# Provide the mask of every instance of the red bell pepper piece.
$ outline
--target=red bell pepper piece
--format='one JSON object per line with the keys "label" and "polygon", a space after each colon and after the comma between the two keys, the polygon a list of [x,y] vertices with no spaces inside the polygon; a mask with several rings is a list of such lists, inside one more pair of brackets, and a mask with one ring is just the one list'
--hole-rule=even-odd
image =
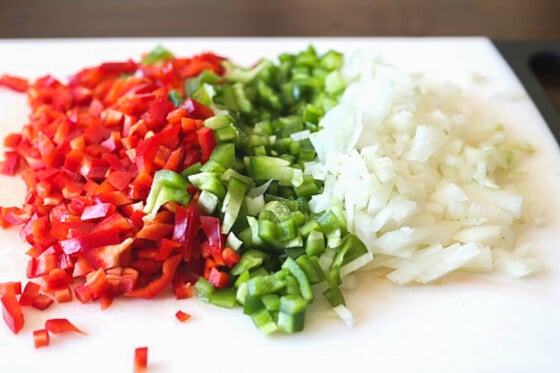
{"label": "red bell pepper piece", "polygon": [[33,335],[34,343],[35,348],[39,348],[48,346],[50,342],[50,339],[49,334],[47,329],[41,329],[33,331]]}
{"label": "red bell pepper piece", "polygon": [[6,323],[15,335],[23,328],[24,322],[24,317],[20,306],[17,300],[16,295],[12,294],[8,294],[1,296],[0,300],[2,305],[2,311],[3,317]]}
{"label": "red bell pepper piece", "polygon": [[70,302],[73,298],[72,296],[72,292],[69,286],[65,287],[54,290],[54,296],[58,303]]}
{"label": "red bell pepper piece", "polygon": [[192,246],[199,231],[201,225],[198,207],[196,203],[190,203],[185,207],[181,206],[177,206],[175,213],[175,223],[173,233],[173,240],[183,243],[188,247]]}
{"label": "red bell pepper piece", "polygon": [[39,310],[44,310],[50,306],[54,301],[53,299],[46,295],[44,294],[40,293],[33,299],[32,306],[35,308]]}
{"label": "red bell pepper piece", "polygon": [[56,254],[47,252],[43,252],[42,254],[37,257],[33,257],[28,261],[27,272],[27,278],[34,278],[46,274],[52,270],[58,268],[58,258]]}
{"label": "red bell pepper piece", "polygon": [[223,247],[223,238],[221,234],[220,226],[220,222],[218,218],[206,216],[201,216],[200,219],[201,223],[201,227],[207,237],[207,241],[202,245],[209,253],[213,257],[215,262],[219,265],[224,265],[225,263],[222,255]]}
{"label": "red bell pepper piece", "polygon": [[232,268],[241,259],[241,255],[230,247],[225,247],[222,252],[222,256],[226,265],[228,268]]}
{"label": "red bell pepper piece", "polygon": [[154,241],[158,241],[170,235],[174,229],[174,225],[162,223],[154,222],[149,224],[145,224],[143,228],[137,233],[136,237],[142,239]]}
{"label": "red bell pepper piece", "polygon": [[4,154],[5,158],[0,164],[0,173],[5,175],[14,176],[19,167],[20,161],[20,157],[18,153],[11,151],[9,151]]}
{"label": "red bell pepper piece", "polygon": [[22,93],[27,91],[29,87],[29,83],[28,83],[27,79],[22,78],[6,74],[0,76],[0,85],[13,90],[17,92],[21,92]]}
{"label": "red bell pepper piece", "polygon": [[197,130],[198,141],[200,145],[201,149],[201,161],[202,163],[206,162],[209,158],[216,145],[216,140],[213,131],[207,127],[203,127]]}
{"label": "red bell pepper piece", "polygon": [[117,229],[121,233],[128,232],[132,230],[133,226],[131,222],[122,215],[117,212],[104,219],[98,223],[93,228],[94,231],[102,231],[112,229]]}
{"label": "red bell pepper piece", "polygon": [[151,130],[158,130],[166,123],[166,119],[169,112],[175,108],[172,102],[168,99],[166,91],[156,95],[155,99],[152,101],[147,110],[142,117],[147,127]]}
{"label": "red bell pepper piece", "polygon": [[32,281],[28,281],[25,286],[23,290],[23,292],[19,299],[19,304],[22,306],[30,306],[32,305],[35,298],[36,298],[40,291],[41,287],[40,285]]}
{"label": "red bell pepper piece", "polygon": [[91,297],[95,300],[98,299],[105,294],[108,290],[110,286],[107,280],[104,270],[100,268],[93,272],[88,273],[85,284],[89,289],[91,293]]}
{"label": "red bell pepper piece", "polygon": [[122,258],[134,242],[133,238],[129,237],[119,244],[104,246],[84,252],[82,257],[87,261],[90,270],[96,270],[100,268],[107,269],[117,267],[121,265]]}
{"label": "red bell pepper piece", "polygon": [[182,259],[181,255],[175,255],[170,257],[163,262],[162,269],[162,273],[160,277],[154,280],[144,287],[125,293],[124,295],[129,297],[152,298],[158,294],[168,286],[171,282],[174,276],[177,267]]}
{"label": "red bell pepper piece", "polygon": [[78,328],[67,319],[63,318],[59,319],[50,319],[46,320],[45,325],[45,329],[54,334],[58,334],[62,333],[73,332],[84,335],[88,334]]}
{"label": "red bell pepper piece", "polygon": [[135,349],[134,354],[134,373],[142,373],[146,372],[148,364],[148,347],[139,347]]}
{"label": "red bell pepper piece", "polygon": [[132,179],[132,172],[126,171],[113,171],[108,175],[107,180],[116,190],[122,191],[126,189],[130,183]]}
{"label": "red bell pepper piece", "polygon": [[218,218],[207,216],[200,216],[201,227],[205,234],[207,238],[209,245],[217,247],[221,251],[223,246],[222,241],[222,237],[220,227],[220,222]]}
{"label": "red bell pepper piece", "polygon": [[91,197],[95,202],[102,203],[108,203],[117,206],[121,206],[126,205],[132,203],[132,200],[127,197],[123,192],[119,191],[107,191],[103,192],[97,193]]}
{"label": "red bell pepper piece", "polygon": [[221,271],[215,267],[210,268],[210,272],[207,280],[217,288],[223,288],[228,286],[229,284],[229,279],[230,281],[229,275],[225,272]]}
{"label": "red bell pepper piece", "polygon": [[68,255],[104,246],[118,244],[119,242],[119,235],[117,229],[110,229],[105,231],[98,231],[85,234],[77,237],[64,240],[60,242],[63,251]]}
{"label": "red bell pepper piece", "polygon": [[87,285],[83,284],[80,285],[75,287],[74,290],[75,295],[78,300],[82,303],[87,303],[91,301],[92,299],[92,294],[90,289]]}
{"label": "red bell pepper piece", "polygon": [[90,205],[85,207],[81,215],[81,220],[85,221],[89,220],[93,220],[107,217],[115,211],[114,205],[107,203],[97,203],[99,204]]}
{"label": "red bell pepper piece", "polygon": [[67,287],[71,280],[67,274],[63,269],[59,268],[55,268],[50,271],[47,275],[43,276],[43,280],[45,284],[45,291],[48,292]]}
{"label": "red bell pepper piece", "polygon": [[181,322],[184,322],[188,321],[191,317],[191,315],[180,310],[179,310],[175,313],[175,317]]}
{"label": "red bell pepper piece", "polygon": [[181,106],[181,108],[185,109],[189,117],[195,119],[206,119],[212,117],[214,113],[211,108],[210,108],[195,100],[191,98],[187,98]]}
{"label": "red bell pepper piece", "polygon": [[133,73],[137,68],[138,64],[132,60],[128,60],[124,62],[106,62],[101,64],[98,68],[99,72],[106,75],[109,74],[117,76]]}
{"label": "red bell pepper piece", "polygon": [[22,289],[21,282],[17,281],[18,282],[6,282],[0,283],[0,296],[7,295],[18,295],[22,293]]}

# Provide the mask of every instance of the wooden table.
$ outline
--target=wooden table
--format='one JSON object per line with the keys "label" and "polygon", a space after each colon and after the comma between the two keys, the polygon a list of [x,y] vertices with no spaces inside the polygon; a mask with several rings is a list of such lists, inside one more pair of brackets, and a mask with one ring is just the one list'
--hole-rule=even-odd
{"label": "wooden table", "polygon": [[560,40],[560,1],[555,0],[357,0],[130,0],[0,0],[0,38],[23,37],[159,36],[454,36],[479,35],[497,39],[520,40]]}

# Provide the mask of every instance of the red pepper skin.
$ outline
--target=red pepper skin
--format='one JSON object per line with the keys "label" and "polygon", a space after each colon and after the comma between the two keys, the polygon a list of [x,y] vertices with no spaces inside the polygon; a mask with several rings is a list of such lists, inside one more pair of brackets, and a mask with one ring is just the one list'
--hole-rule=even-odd
{"label": "red pepper skin", "polygon": [[150,282],[149,284],[142,288],[136,289],[130,292],[125,293],[124,295],[130,297],[136,297],[150,299],[162,292],[166,287],[170,285],[174,276],[177,267],[182,259],[181,255],[177,254],[166,259],[163,263],[162,268],[162,272],[160,277]]}
{"label": "red pepper skin", "polygon": [[13,333],[16,334],[23,328],[24,322],[24,316],[22,312],[21,308],[17,300],[16,295],[12,294],[5,294],[0,299],[2,307],[2,312],[4,320]]}

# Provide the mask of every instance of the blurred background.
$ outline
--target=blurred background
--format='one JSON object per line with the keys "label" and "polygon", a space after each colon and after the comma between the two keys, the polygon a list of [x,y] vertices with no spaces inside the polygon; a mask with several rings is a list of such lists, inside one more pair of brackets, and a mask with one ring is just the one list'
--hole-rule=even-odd
{"label": "blurred background", "polygon": [[560,40],[560,0],[336,0],[82,0],[0,0],[0,38],[42,37],[175,36],[472,36],[487,36],[496,40]]}

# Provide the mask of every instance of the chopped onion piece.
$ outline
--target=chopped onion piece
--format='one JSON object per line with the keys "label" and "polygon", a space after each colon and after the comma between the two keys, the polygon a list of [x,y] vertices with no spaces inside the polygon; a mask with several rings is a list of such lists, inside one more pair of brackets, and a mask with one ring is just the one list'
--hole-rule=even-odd
{"label": "chopped onion piece", "polygon": [[353,315],[349,309],[345,306],[342,304],[332,308],[335,312],[344,323],[349,327],[353,327],[354,323],[354,320]]}
{"label": "chopped onion piece", "polygon": [[311,133],[309,130],[305,130],[297,132],[291,134],[290,136],[291,140],[295,142],[307,139],[310,137]]}
{"label": "chopped onion piece", "polygon": [[340,275],[343,277],[349,275],[349,274],[358,270],[366,265],[371,262],[374,258],[372,253],[368,251],[366,254],[362,255],[343,266],[340,270]]}
{"label": "chopped onion piece", "polygon": [[497,248],[493,250],[495,267],[499,271],[515,278],[524,277],[536,271],[541,266],[537,260],[530,258],[524,258],[501,248]]}

